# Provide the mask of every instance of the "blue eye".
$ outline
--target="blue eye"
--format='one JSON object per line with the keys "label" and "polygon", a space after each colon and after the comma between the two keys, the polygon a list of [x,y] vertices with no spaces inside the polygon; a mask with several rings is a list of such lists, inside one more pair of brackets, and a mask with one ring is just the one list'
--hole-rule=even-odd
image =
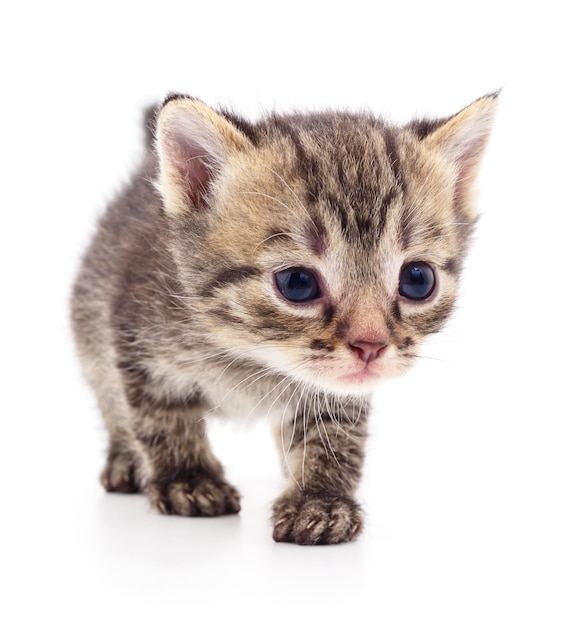
{"label": "blue eye", "polygon": [[317,279],[309,270],[302,268],[291,268],[276,273],[275,278],[278,289],[285,298],[291,302],[300,303],[316,299],[320,296],[320,288]]}
{"label": "blue eye", "polygon": [[400,295],[408,299],[418,301],[426,299],[433,293],[435,285],[435,276],[433,271],[429,264],[421,262],[412,262],[403,266],[400,273],[399,290]]}

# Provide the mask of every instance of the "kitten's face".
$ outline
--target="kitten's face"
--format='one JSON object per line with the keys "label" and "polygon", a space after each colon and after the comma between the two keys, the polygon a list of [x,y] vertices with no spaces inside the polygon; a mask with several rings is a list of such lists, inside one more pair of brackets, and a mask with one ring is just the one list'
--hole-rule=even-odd
{"label": "kitten's face", "polygon": [[475,216],[458,181],[462,167],[455,167],[434,140],[425,139],[426,130],[388,128],[372,118],[339,114],[269,120],[244,149],[229,150],[220,173],[212,180],[204,180],[206,197],[204,213],[180,211],[181,233],[196,232],[197,237],[180,240],[178,257],[186,290],[198,295],[196,308],[218,350],[227,350],[232,356],[250,358],[263,366],[326,390],[342,393],[367,393],[386,378],[401,374],[412,364],[421,341],[442,327],[454,305],[460,263]]}

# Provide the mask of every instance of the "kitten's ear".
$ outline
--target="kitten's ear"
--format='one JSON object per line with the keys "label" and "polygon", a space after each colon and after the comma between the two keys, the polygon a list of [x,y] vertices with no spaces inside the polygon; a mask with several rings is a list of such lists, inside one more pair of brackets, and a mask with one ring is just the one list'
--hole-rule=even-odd
{"label": "kitten's ear", "polygon": [[159,159],[159,173],[158,188],[163,198],[165,211],[171,215],[180,215],[206,208],[213,185],[225,170],[230,155],[238,151],[247,149],[251,142],[232,124],[224,117],[201,102],[186,96],[171,96],[163,105],[158,115],[156,127],[156,148]]}
{"label": "kitten's ear", "polygon": [[419,125],[417,129],[418,134],[425,134],[423,141],[439,151],[454,165],[456,174],[455,189],[457,198],[464,198],[470,191],[478,173],[478,168],[488,142],[497,108],[498,91],[477,100],[458,113],[440,123],[435,124]]}

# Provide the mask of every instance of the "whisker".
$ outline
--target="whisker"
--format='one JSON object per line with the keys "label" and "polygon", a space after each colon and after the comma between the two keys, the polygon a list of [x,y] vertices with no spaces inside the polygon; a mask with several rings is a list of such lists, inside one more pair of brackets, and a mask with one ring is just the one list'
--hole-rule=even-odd
{"label": "whisker", "polygon": [[263,367],[247,376],[232,387],[225,393],[218,403],[210,412],[218,410],[228,397],[242,385],[248,381],[251,381],[242,389],[245,390],[267,376],[276,374],[272,367]]}
{"label": "whisker", "polygon": [[283,184],[291,193],[298,204],[298,205],[304,212],[308,218],[316,234],[319,235],[319,231],[313,219],[308,210],[296,193],[291,187],[287,181],[279,174],[274,170],[264,165],[264,167],[279,179]]}
{"label": "whisker", "polygon": [[297,217],[297,213],[290,206],[280,199],[276,197],[266,193],[257,191],[241,191],[240,194],[243,195],[250,195],[263,197],[273,201]]}
{"label": "whisker", "polygon": [[[277,401],[289,387],[295,383],[294,377],[289,376],[287,377],[282,377],[280,381],[274,386],[269,389],[256,403],[248,413],[245,419],[248,419],[261,404],[272,394],[276,391],[279,386],[285,383],[288,383],[284,389],[275,398],[267,411],[267,415],[268,417],[272,408]],[[307,363],[309,359],[305,359],[293,367],[289,369],[289,374],[293,374],[293,372]],[[244,388],[246,389],[257,381],[259,379],[256,379]]]}
{"label": "whisker", "polygon": [[271,235],[259,242],[255,248],[256,250],[263,244],[275,238],[286,236],[300,244],[304,244],[306,243],[304,238],[297,235],[297,234],[289,232],[279,232]]}
{"label": "whisker", "polygon": [[422,359],[427,360],[436,361],[444,363],[448,363],[452,364],[456,362],[446,359],[437,357],[433,357],[428,355],[413,354],[411,356],[417,359]]}
{"label": "whisker", "polygon": [[[331,454],[337,465],[340,467],[340,463],[336,455],[333,447],[329,437],[328,430],[324,421],[323,417],[317,414],[315,420],[316,426],[326,454],[328,459],[327,443]],[[318,425],[318,418],[321,421],[326,438],[326,443],[323,438]]]}
{"label": "whisker", "polygon": [[302,464],[301,477],[303,489],[305,486],[305,469],[307,446],[307,429],[308,425],[307,422],[308,418],[308,414],[306,402],[308,394],[306,394],[305,397],[303,411],[303,451]]}

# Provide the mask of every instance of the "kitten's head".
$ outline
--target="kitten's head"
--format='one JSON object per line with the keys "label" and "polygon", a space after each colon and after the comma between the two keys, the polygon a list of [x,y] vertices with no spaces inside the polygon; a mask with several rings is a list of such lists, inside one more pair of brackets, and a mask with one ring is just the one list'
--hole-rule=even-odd
{"label": "kitten's head", "polygon": [[218,352],[252,360],[258,364],[323,389],[340,393],[366,393],[383,379],[400,374],[412,364],[420,342],[443,326],[453,307],[461,265],[476,217],[471,192],[496,109],[496,93],[478,100],[451,118],[437,121],[416,121],[397,129],[372,116],[333,112],[306,115],[272,116],[253,124],[214,110],[189,97],[172,97],[162,106],[157,123],[157,149],[160,165],[159,188],[174,235],[175,256],[183,285],[198,320]]}

